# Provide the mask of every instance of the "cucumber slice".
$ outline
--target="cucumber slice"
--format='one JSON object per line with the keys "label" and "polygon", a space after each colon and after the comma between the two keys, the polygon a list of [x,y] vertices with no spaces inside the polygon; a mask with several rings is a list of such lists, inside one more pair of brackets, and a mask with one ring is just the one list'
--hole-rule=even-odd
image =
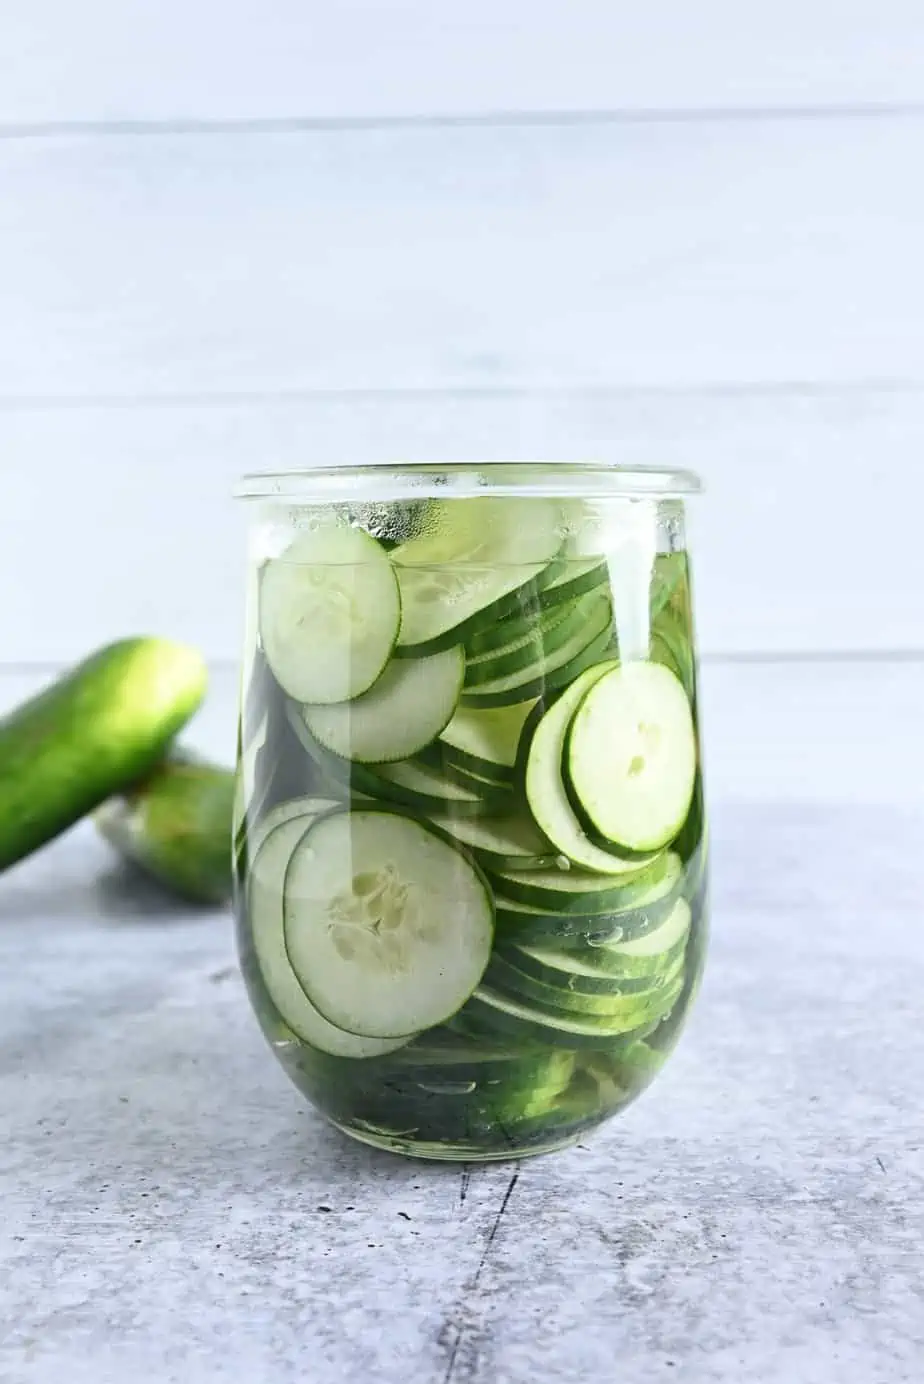
{"label": "cucumber slice", "polygon": [[570,786],[594,830],[615,846],[638,852],[658,850],[678,835],[692,804],[697,766],[696,734],[690,703],[678,678],[664,666],[648,662],[633,662],[610,669],[589,688],[570,725],[565,750],[565,765]]}
{"label": "cucumber slice", "polygon": [[290,696],[301,703],[330,704],[352,699],[367,691],[385,669],[398,636],[401,612],[397,580],[387,554],[374,538],[360,529],[329,527],[299,534],[282,556],[265,563],[260,583],[259,618],[261,640],[269,664],[278,682]]}
{"label": "cucumber slice", "polygon": [[496,653],[506,646],[533,633],[538,625],[544,630],[550,630],[562,619],[567,617],[570,609],[577,600],[592,593],[609,595],[609,577],[607,564],[603,558],[575,559],[559,555],[546,570],[540,583],[534,582],[517,593],[510,614],[489,624],[479,625],[467,634],[466,648],[470,658]]}
{"label": "cucumber slice", "polygon": [[505,810],[514,810],[513,790],[514,785],[511,779],[505,781],[493,776],[489,776],[457,763],[443,755],[438,746],[429,746],[417,756],[415,762],[421,763],[435,770],[445,778],[466,789],[479,795],[495,797],[505,804]]}
{"label": "cucumber slice", "polygon": [[[526,639],[534,637],[537,631],[549,632],[561,621],[567,619],[573,602],[565,602],[546,611],[538,606],[538,592],[534,584],[530,589],[518,594],[519,606],[515,612],[473,630],[468,635],[466,641],[466,652],[468,661],[479,660],[499,655]],[[558,568],[554,562],[548,571],[553,572]]]}
{"label": "cucumber slice", "polygon": [[684,551],[661,553],[656,555],[652,574],[649,599],[650,616],[653,621],[672,601],[677,591],[684,585],[687,575],[687,556]]}
{"label": "cucumber slice", "polygon": [[472,778],[464,784],[444,773],[439,768],[418,760],[401,761],[391,764],[368,766],[349,761],[318,744],[304,723],[302,709],[290,704],[289,717],[301,745],[329,783],[339,787],[344,795],[357,795],[409,807],[415,812],[425,814],[489,815],[507,812],[511,797],[509,789]]}
{"label": "cucumber slice", "polygon": [[580,950],[586,946],[626,940],[639,937],[658,926],[663,916],[660,905],[651,911],[643,909],[614,913],[588,914],[555,914],[515,902],[498,894],[496,898],[496,916],[498,935],[509,942],[520,944],[555,945],[564,949]]}
{"label": "cucumber slice", "polygon": [[484,984],[518,1002],[530,1004],[543,1011],[558,1015],[586,1016],[635,1026],[635,1017],[640,1006],[647,1008],[656,1005],[660,991],[675,984],[682,972],[682,958],[663,978],[655,977],[652,982],[640,988],[623,992],[616,990],[579,991],[546,983],[522,972],[506,959],[494,955],[485,973]]}
{"label": "cucumber slice", "polygon": [[286,870],[284,889],[285,940],[289,961],[308,998],[336,1026],[367,1037],[390,1038],[441,1023],[457,1012],[476,988],[488,962],[493,940],[493,899],[484,877],[451,840],[413,819],[378,809],[361,809],[320,817],[299,839]]}
{"label": "cucumber slice", "polygon": [[609,594],[609,567],[606,559],[601,556],[578,558],[570,556],[567,544],[556,565],[556,572],[537,595],[538,604],[543,610],[553,611],[559,604],[572,601],[591,592]]}
{"label": "cucumber slice", "polygon": [[[266,742],[269,726],[269,712],[264,710],[261,718],[255,717],[246,739],[244,735],[245,721],[242,715],[239,727],[236,776],[233,809],[233,837],[235,854],[239,853],[245,831],[263,809],[262,793],[257,794],[257,765]],[[261,784],[261,790],[266,786]]]}
{"label": "cucumber slice", "polygon": [[[496,953],[522,973],[558,990],[589,994],[621,992],[650,988],[661,983],[682,958],[689,930],[690,914],[681,907],[682,899],[663,922],[636,941],[614,943],[590,942],[579,951],[525,943],[500,947]],[[651,938],[652,947],[639,947],[639,943],[648,943]]]}
{"label": "cucumber slice", "polygon": [[612,640],[612,619],[609,599],[604,596],[594,596],[581,626],[554,652],[543,656],[518,671],[465,690],[462,697],[462,705],[483,708],[521,702],[550,692],[569,683],[587,667],[602,660],[610,647]]}
{"label": "cucumber slice", "polygon": [[430,744],[446,726],[452,717],[461,692],[466,662],[460,645],[421,659],[396,659],[391,662],[369,691],[351,701],[329,706],[304,706],[303,716],[308,729],[320,744],[342,757],[364,763],[381,763],[407,758]]}
{"label": "cucumber slice", "polygon": [[347,1058],[373,1058],[394,1050],[411,1041],[412,1035],[383,1039],[361,1037],[345,1032],[328,1022],[308,999],[290,964],[286,950],[284,928],[283,883],[289,861],[297,844],[315,818],[310,815],[297,815],[277,822],[255,853],[249,884],[249,909],[255,958],[267,992],[288,1027],[303,1041],[324,1052]]}
{"label": "cucumber slice", "polygon": [[534,1088],[567,1082],[573,1069],[573,1059],[558,1051],[539,1053],[505,1042],[488,1041],[474,1042],[448,1027],[442,1026],[428,1030],[394,1055],[393,1059],[381,1064],[382,1074],[394,1086],[398,1081],[418,1084],[429,1089],[475,1083],[491,1088],[502,1082],[507,1086],[522,1085]]}
{"label": "cucumber slice", "polygon": [[513,779],[522,730],[535,702],[530,700],[521,703],[489,708],[459,707],[439,738],[447,759],[486,777],[502,781]]}
{"label": "cucumber slice", "polygon": [[484,496],[435,503],[428,514],[429,531],[395,548],[391,554],[400,590],[402,613],[398,642],[400,651],[434,652],[464,638],[473,621],[491,622],[500,615],[513,593],[539,579],[549,566],[561,546],[559,507],[551,501],[535,498],[526,503],[505,498]]}
{"label": "cucumber slice", "polygon": [[692,646],[675,619],[666,611],[653,627],[651,635],[650,654],[651,661],[664,665],[674,672],[681,682],[692,703],[696,692],[696,666]]}
{"label": "cucumber slice", "polygon": [[594,595],[560,607],[548,620],[533,622],[526,632],[494,651],[469,656],[466,662],[465,678],[466,686],[476,690],[480,686],[529,668],[551,657],[574,635],[584,629],[587,618],[593,611]]}
{"label": "cucumber slice", "polygon": [[643,935],[624,940],[598,943],[591,941],[581,957],[585,967],[597,974],[602,971],[614,976],[645,976],[670,968],[678,953],[682,955],[689,936],[692,916],[689,903],[684,898],[676,898],[670,911],[659,924]]}
{"label": "cucumber slice", "polygon": [[608,1046],[614,1041],[628,1043],[648,1034],[672,1009],[681,991],[681,985],[676,982],[658,993],[657,1000],[638,1004],[616,1017],[581,1016],[544,1010],[531,1003],[517,1001],[485,985],[479,986],[463,1011],[465,1022],[474,1027],[544,1044],[557,1044],[571,1048]]}
{"label": "cucumber slice", "polygon": [[534,869],[554,867],[558,860],[553,848],[528,818],[514,816],[496,819],[482,818],[459,818],[450,815],[431,819],[435,825],[474,852],[487,868],[506,869]]}
{"label": "cucumber slice", "polygon": [[433,815],[449,813],[468,816],[490,816],[508,809],[511,797],[510,790],[473,777],[465,784],[425,763],[408,761],[380,767],[375,776],[355,780],[356,787],[372,796],[403,804],[421,812]]}
{"label": "cucumber slice", "polygon": [[678,856],[663,855],[643,868],[635,866],[632,874],[625,874],[617,879],[612,876],[603,876],[579,869],[548,871],[510,870],[491,870],[491,878],[507,898],[530,907],[548,909],[563,914],[597,914],[636,909],[652,897],[652,893],[660,894],[669,880],[671,887],[682,869]]}
{"label": "cucumber slice", "polygon": [[533,730],[526,761],[525,789],[531,812],[540,828],[565,856],[583,868],[609,874],[621,874],[638,869],[638,861],[628,861],[590,840],[570,802],[562,778],[562,763],[568,730],[574,715],[589,690],[605,675],[620,666],[613,660],[585,669],[541,717]]}
{"label": "cucumber slice", "polygon": [[251,856],[255,857],[270,833],[283,824],[297,818],[309,820],[342,806],[338,800],[311,795],[305,795],[279,803],[252,827],[248,843]]}

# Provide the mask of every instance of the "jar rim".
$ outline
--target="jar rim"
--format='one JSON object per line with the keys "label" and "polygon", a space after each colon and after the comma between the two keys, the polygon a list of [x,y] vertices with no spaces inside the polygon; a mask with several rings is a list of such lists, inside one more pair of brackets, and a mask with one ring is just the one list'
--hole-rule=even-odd
{"label": "jar rim", "polygon": [[494,460],[434,462],[397,462],[386,459],[362,463],[336,462],[286,471],[243,474],[233,490],[235,498],[289,502],[337,499],[386,499],[461,494],[500,495],[510,493],[534,496],[575,496],[604,499],[617,497],[667,499],[702,493],[699,475],[689,470],[616,465],[595,460],[584,461]]}

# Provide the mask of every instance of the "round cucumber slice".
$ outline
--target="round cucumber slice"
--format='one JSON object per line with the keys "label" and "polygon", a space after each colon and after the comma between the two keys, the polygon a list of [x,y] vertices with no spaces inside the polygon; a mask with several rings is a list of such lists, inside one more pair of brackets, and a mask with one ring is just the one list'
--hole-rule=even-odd
{"label": "round cucumber slice", "polygon": [[568,731],[575,713],[590,689],[604,676],[620,666],[611,660],[584,670],[538,721],[533,731],[526,760],[525,789],[531,812],[540,828],[565,856],[584,869],[615,875],[637,871],[640,862],[625,859],[590,840],[570,801],[562,777],[562,763]]}
{"label": "round cucumber slice", "polygon": [[473,621],[496,619],[513,593],[535,581],[549,566],[561,546],[560,511],[553,501],[534,498],[527,503],[509,498],[483,496],[435,503],[428,511],[428,531],[395,548],[391,554],[400,590],[402,613],[398,643],[400,651],[432,652],[464,638]]}
{"label": "round cucumber slice", "polygon": [[526,631],[501,648],[467,658],[465,676],[466,686],[476,689],[480,686],[531,667],[552,656],[577,633],[585,628],[586,620],[594,614],[595,598],[590,596],[558,608],[544,621],[533,622]]}
{"label": "round cucumber slice", "polygon": [[687,554],[683,551],[668,553],[659,553],[655,559],[650,588],[649,605],[651,620],[656,619],[660,612],[666,608],[687,579]]}
{"label": "round cucumber slice", "polygon": [[521,736],[526,721],[536,703],[532,699],[519,703],[493,708],[459,707],[440,736],[440,744],[447,759],[486,777],[506,781],[513,778]]}
{"label": "round cucumber slice", "polygon": [[651,633],[650,655],[651,661],[666,666],[677,675],[692,702],[696,688],[696,670],[694,653],[691,645],[669,612],[664,612],[654,626]]}
{"label": "round cucumber slice", "polygon": [[485,973],[484,984],[520,1002],[532,1004],[543,1011],[559,1014],[596,1017],[615,1022],[628,1021],[630,1028],[635,1026],[635,1017],[640,1006],[647,1008],[656,1005],[661,990],[674,984],[682,976],[683,960],[663,977],[655,977],[644,987],[627,991],[614,990],[580,991],[563,986],[549,984],[519,970],[510,961],[494,955]]}
{"label": "round cucumber slice", "polygon": [[509,942],[518,944],[555,945],[564,949],[579,950],[585,946],[629,940],[642,936],[658,926],[664,915],[662,910],[671,905],[659,903],[650,908],[593,914],[568,914],[554,913],[515,902],[498,893],[496,897],[496,916],[498,935]]}
{"label": "round cucumber slice", "polygon": [[339,788],[344,795],[357,796],[403,806],[421,814],[492,815],[507,810],[511,796],[509,789],[469,777],[464,784],[433,766],[420,760],[409,760],[371,766],[350,761],[321,746],[312,736],[304,722],[302,709],[290,706],[289,717],[301,745],[309,757],[321,769],[324,780]]}
{"label": "round cucumber slice", "polygon": [[460,645],[425,658],[392,660],[370,690],[351,701],[329,706],[304,706],[303,715],[307,727],[320,744],[344,758],[372,764],[404,759],[428,746],[446,726],[452,717],[461,692],[466,662]]}
{"label": "round cucumber slice", "polygon": [[537,601],[541,609],[551,612],[560,604],[570,602],[583,595],[602,592],[609,594],[609,568],[606,559],[601,556],[579,558],[570,555],[567,544],[556,563],[556,572],[537,595]]}
{"label": "round cucumber slice", "polygon": [[670,911],[658,926],[639,936],[616,941],[590,942],[586,950],[580,953],[584,964],[598,974],[602,971],[614,976],[647,976],[670,967],[678,954],[683,952],[689,936],[692,915],[689,903],[684,898],[676,898]]}
{"label": "round cucumber slice", "polygon": [[611,669],[591,686],[573,717],[565,746],[566,768],[570,786],[595,831],[615,846],[638,852],[658,850],[674,838],[684,825],[693,797],[697,764],[696,733],[690,704],[680,681],[666,666],[648,662],[632,662]]}
{"label": "round cucumber slice", "polygon": [[281,557],[265,563],[260,583],[259,612],[260,635],[266,658],[278,682],[289,695],[301,703],[328,704],[349,700],[367,691],[384,670],[397,640],[401,614],[397,580],[387,554],[373,537],[359,529],[327,527],[299,534]]}
{"label": "round cucumber slice", "polygon": [[394,1060],[384,1064],[392,1087],[399,1083],[415,1083],[425,1091],[448,1094],[478,1087],[485,1093],[523,1089],[532,1090],[567,1084],[573,1069],[573,1057],[560,1051],[535,1052],[507,1042],[475,1041],[451,1030],[439,1028],[427,1032],[396,1054]]}
{"label": "round cucumber slice", "polygon": [[452,815],[431,818],[435,825],[474,852],[487,868],[511,868],[534,869],[554,867],[557,861],[554,849],[528,818],[513,816],[502,818],[458,818]]}
{"label": "round cucumber slice", "polygon": [[388,1038],[440,1024],[458,1011],[478,984],[490,957],[494,921],[493,898],[481,873],[450,840],[417,820],[378,809],[362,809],[322,816],[300,837],[287,867],[284,888],[285,941],[290,964],[311,1002],[336,1026],[367,1037]]}
{"label": "round cucumber slice", "polygon": [[316,796],[300,796],[279,803],[251,828],[248,843],[251,857],[255,857],[267,838],[277,827],[298,817],[306,822],[343,805],[335,799]]}
{"label": "round cucumber slice", "polygon": [[369,772],[361,778],[354,778],[355,786],[371,796],[402,804],[419,812],[434,816],[449,813],[459,816],[489,816],[505,812],[510,804],[511,794],[508,788],[471,776],[446,774],[426,763],[415,760],[380,766],[376,774]]}
{"label": "round cucumber slice", "polygon": [[674,853],[665,853],[643,867],[636,866],[632,874],[602,876],[580,869],[535,871],[490,869],[489,875],[505,898],[529,907],[565,915],[584,915],[613,914],[647,909],[680,890],[683,873],[682,863]]}
{"label": "round cucumber slice", "polygon": [[412,1035],[382,1039],[361,1037],[345,1032],[328,1022],[309,1000],[291,966],[286,952],[283,909],[283,882],[289,861],[298,842],[316,818],[310,815],[297,815],[277,822],[255,854],[249,881],[249,908],[255,956],[266,990],[286,1024],[303,1041],[324,1052],[345,1058],[374,1058],[392,1051],[411,1041]]}
{"label": "round cucumber slice", "polygon": [[548,1011],[528,1002],[519,1002],[485,985],[479,986],[467,1004],[464,1013],[466,1022],[476,1027],[544,1044],[555,1044],[572,1048],[609,1046],[612,1042],[627,1043],[646,1035],[669,1014],[683,987],[676,983],[658,994],[657,1003],[638,1005],[618,1017],[582,1016]]}
{"label": "round cucumber slice", "polygon": [[584,669],[604,659],[612,644],[612,616],[609,600],[604,596],[594,596],[580,627],[552,653],[544,654],[532,663],[516,672],[464,689],[461,705],[482,708],[511,704],[544,695],[568,684]]}
{"label": "round cucumber slice", "polygon": [[509,613],[489,623],[480,622],[467,633],[466,652],[473,657],[496,652],[520,638],[529,635],[538,628],[549,630],[560,620],[567,617],[570,609],[577,600],[592,593],[609,595],[609,575],[606,561],[601,556],[590,559],[569,557],[563,550],[543,573],[540,580],[531,583],[515,593],[508,602]]}
{"label": "round cucumber slice", "polygon": [[637,942],[613,944],[592,942],[578,950],[555,948],[547,945],[522,943],[499,948],[496,952],[520,972],[559,991],[587,994],[627,993],[650,988],[662,983],[682,959],[689,927],[689,911],[684,917],[681,906],[675,904],[675,910],[666,921],[637,941],[646,942],[660,934],[650,950],[637,948]]}

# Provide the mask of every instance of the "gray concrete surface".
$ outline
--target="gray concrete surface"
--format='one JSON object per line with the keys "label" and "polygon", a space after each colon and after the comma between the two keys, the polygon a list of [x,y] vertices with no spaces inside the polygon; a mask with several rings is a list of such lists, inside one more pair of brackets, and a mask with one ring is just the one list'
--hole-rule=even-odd
{"label": "gray concrete surface", "polygon": [[562,1381],[896,1384],[924,1377],[924,1066],[920,1014],[924,983],[921,871],[924,818],[911,808],[728,805],[717,812],[714,942],[705,986],[683,1044],[657,1085],[626,1115],[572,1150],[519,1164],[470,1168],[411,1163],[348,1143],[304,1106],[261,1042],[234,968],[229,922],[220,915],[186,915],[110,863],[85,827],[0,882],[0,1373],[3,1384],[169,1384],[416,1381],[444,1384],[513,1384]]}

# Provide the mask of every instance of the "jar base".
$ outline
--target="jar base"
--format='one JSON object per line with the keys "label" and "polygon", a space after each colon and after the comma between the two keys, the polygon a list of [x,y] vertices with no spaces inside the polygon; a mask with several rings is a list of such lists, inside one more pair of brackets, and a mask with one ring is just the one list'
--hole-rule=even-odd
{"label": "jar base", "polygon": [[379,1150],[421,1160],[445,1162],[474,1163],[494,1163],[518,1161],[524,1158],[556,1152],[575,1145],[582,1136],[582,1131],[572,1131],[561,1137],[539,1144],[493,1151],[481,1151],[445,1143],[427,1142],[408,1137],[352,1127],[327,1117],[330,1124],[351,1139]]}

